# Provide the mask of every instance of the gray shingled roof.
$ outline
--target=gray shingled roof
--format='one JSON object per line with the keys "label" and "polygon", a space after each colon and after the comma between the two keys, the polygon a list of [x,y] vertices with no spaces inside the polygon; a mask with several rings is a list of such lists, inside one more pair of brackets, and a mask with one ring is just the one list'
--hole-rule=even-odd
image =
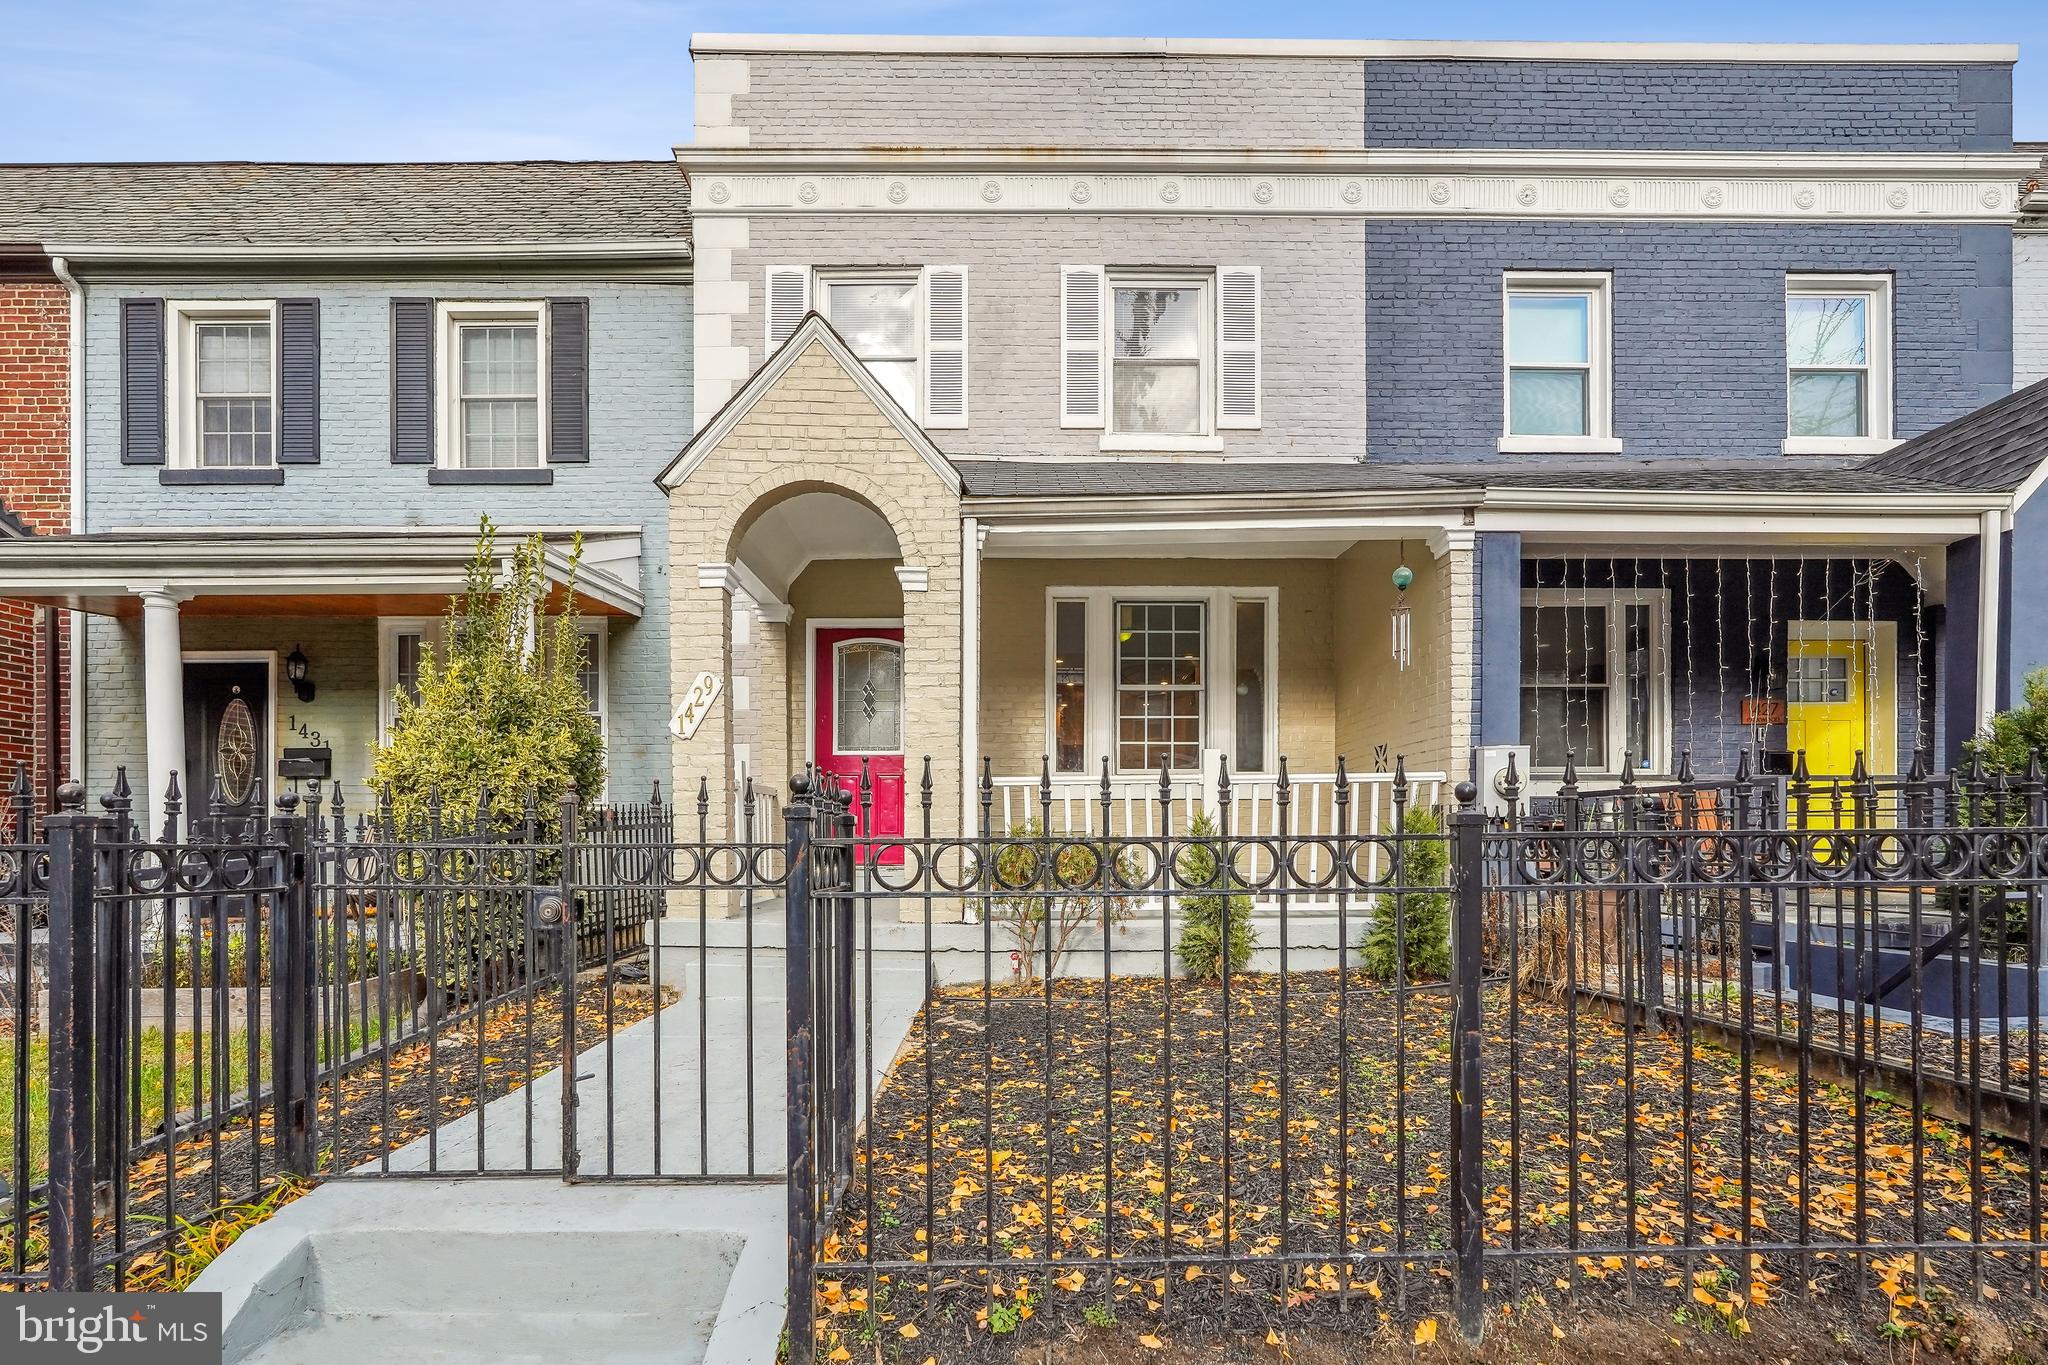
{"label": "gray shingled roof", "polygon": [[2019,487],[2048,454],[2048,380],[2039,381],[1864,462],[1862,469],[1878,477],[1927,480],[1953,489],[2010,490]]}
{"label": "gray shingled roof", "polygon": [[1123,460],[1053,461],[955,458],[970,497],[1091,497],[1284,493],[1441,491],[1447,495],[1474,494],[1486,488],[1583,488],[1599,490],[1857,493],[1886,492],[1953,492],[1958,486],[1923,474],[1873,472],[1866,462],[1769,459],[1587,461],[1583,459],[1521,459],[1484,463],[1433,464],[1335,461],[1264,463],[1239,462],[1187,463]]}
{"label": "gray shingled roof", "polygon": [[479,244],[534,245],[674,242],[687,249],[690,228],[688,183],[673,160],[655,161],[332,164],[262,163],[0,164],[0,242],[75,245],[218,247],[306,246],[423,247]]}

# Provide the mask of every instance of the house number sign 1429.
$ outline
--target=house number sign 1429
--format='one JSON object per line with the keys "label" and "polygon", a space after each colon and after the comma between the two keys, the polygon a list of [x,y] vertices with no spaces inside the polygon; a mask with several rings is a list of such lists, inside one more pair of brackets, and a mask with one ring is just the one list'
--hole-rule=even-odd
{"label": "house number sign 1429", "polygon": [[699,674],[691,684],[682,703],[675,712],[670,723],[671,733],[680,739],[688,739],[694,736],[717,702],[723,690],[722,678],[707,670]]}

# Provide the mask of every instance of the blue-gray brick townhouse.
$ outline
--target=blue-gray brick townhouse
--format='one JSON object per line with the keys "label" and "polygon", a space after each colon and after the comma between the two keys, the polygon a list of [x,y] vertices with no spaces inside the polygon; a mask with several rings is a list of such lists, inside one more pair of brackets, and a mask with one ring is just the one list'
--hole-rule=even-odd
{"label": "blue-gray brick townhouse", "polygon": [[[1106,780],[1120,804],[1156,791],[1162,762],[1189,800],[1212,801],[1226,760],[1240,819],[1271,819],[1280,757],[1290,759],[1297,820],[1329,822],[1338,761],[1370,786],[1347,819],[1380,819],[1394,761],[1444,781],[1517,747],[1541,784],[1575,764],[1583,780],[1756,768],[1904,771],[1918,754],[1945,761],[2040,656],[2038,588],[2010,571],[2041,552],[2014,523],[2037,455],[1965,418],[2012,392],[2014,224],[2040,157],[2012,143],[2011,48],[1429,43],[704,35],[695,40],[697,131],[677,157],[691,180],[697,245],[696,409],[713,420],[663,478],[705,561],[671,599],[678,623],[758,610],[770,665],[678,751],[677,776],[732,770],[737,753],[858,766],[834,722],[843,677],[817,622],[850,618],[896,642],[909,716],[890,717],[896,752],[932,755],[942,792],[992,776],[995,821],[1032,819],[1042,782],[1085,807]],[[858,428],[748,431],[790,384],[811,395],[841,355],[868,372],[887,418],[938,472],[916,506],[887,507],[856,475],[827,476]],[[749,529],[778,522],[811,535],[794,556]],[[746,495],[707,515],[700,493],[729,489],[743,455]],[[911,544],[958,546],[920,564]]]}
{"label": "blue-gray brick townhouse", "polygon": [[360,809],[371,752],[461,576],[484,514],[510,535],[545,532],[552,576],[566,576],[572,536],[585,537],[576,595],[586,623],[585,685],[607,738],[613,792],[642,794],[666,769],[669,658],[664,505],[650,474],[690,429],[688,189],[671,162],[466,164],[29,166],[0,169],[0,236],[41,242],[75,288],[74,535],[38,539],[0,563],[0,590],[87,614],[77,672],[78,772],[98,790],[125,764],[154,811],[172,771],[201,800],[221,773],[231,800],[271,789],[288,749],[310,756]]}

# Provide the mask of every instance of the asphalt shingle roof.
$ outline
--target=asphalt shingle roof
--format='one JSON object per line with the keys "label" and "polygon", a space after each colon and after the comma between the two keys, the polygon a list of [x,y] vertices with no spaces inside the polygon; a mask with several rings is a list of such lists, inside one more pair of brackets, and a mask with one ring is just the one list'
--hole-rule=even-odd
{"label": "asphalt shingle roof", "polygon": [[1952,489],[2007,490],[2019,487],[2048,454],[2048,381],[2044,379],[1866,461],[1861,468],[1878,477],[1928,480]]}
{"label": "asphalt shingle roof", "polygon": [[967,494],[980,497],[1090,497],[1284,493],[1438,491],[1450,494],[1494,488],[1582,488],[1599,490],[1857,493],[1955,491],[1955,485],[1919,474],[1873,472],[1865,462],[1770,459],[1588,461],[1581,459],[1518,458],[1512,461],[1436,464],[1334,461],[1278,463],[1224,462],[1202,463],[1120,460],[1054,461],[955,457]]}
{"label": "asphalt shingle roof", "polygon": [[673,160],[655,161],[327,164],[289,163],[0,164],[0,242],[142,246],[345,246],[408,247],[489,244],[545,246],[572,243],[689,242],[689,185]]}

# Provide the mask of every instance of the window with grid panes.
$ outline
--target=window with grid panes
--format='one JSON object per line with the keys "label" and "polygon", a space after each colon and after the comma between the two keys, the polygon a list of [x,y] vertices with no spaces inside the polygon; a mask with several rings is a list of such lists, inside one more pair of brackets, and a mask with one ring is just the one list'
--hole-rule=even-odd
{"label": "window with grid panes", "polygon": [[271,326],[267,321],[198,322],[192,329],[195,357],[194,382],[198,438],[197,465],[207,468],[264,468],[274,464],[273,381]]}
{"label": "window with grid panes", "polygon": [[539,329],[537,323],[494,322],[466,324],[457,327],[460,434],[459,448],[462,467],[480,469],[537,467],[540,463],[539,400]]}
{"label": "window with grid panes", "polygon": [[1204,733],[1206,606],[1200,602],[1121,602],[1116,605],[1116,724],[1119,768],[1129,771],[1156,770],[1163,761],[1176,770],[1198,768]]}

